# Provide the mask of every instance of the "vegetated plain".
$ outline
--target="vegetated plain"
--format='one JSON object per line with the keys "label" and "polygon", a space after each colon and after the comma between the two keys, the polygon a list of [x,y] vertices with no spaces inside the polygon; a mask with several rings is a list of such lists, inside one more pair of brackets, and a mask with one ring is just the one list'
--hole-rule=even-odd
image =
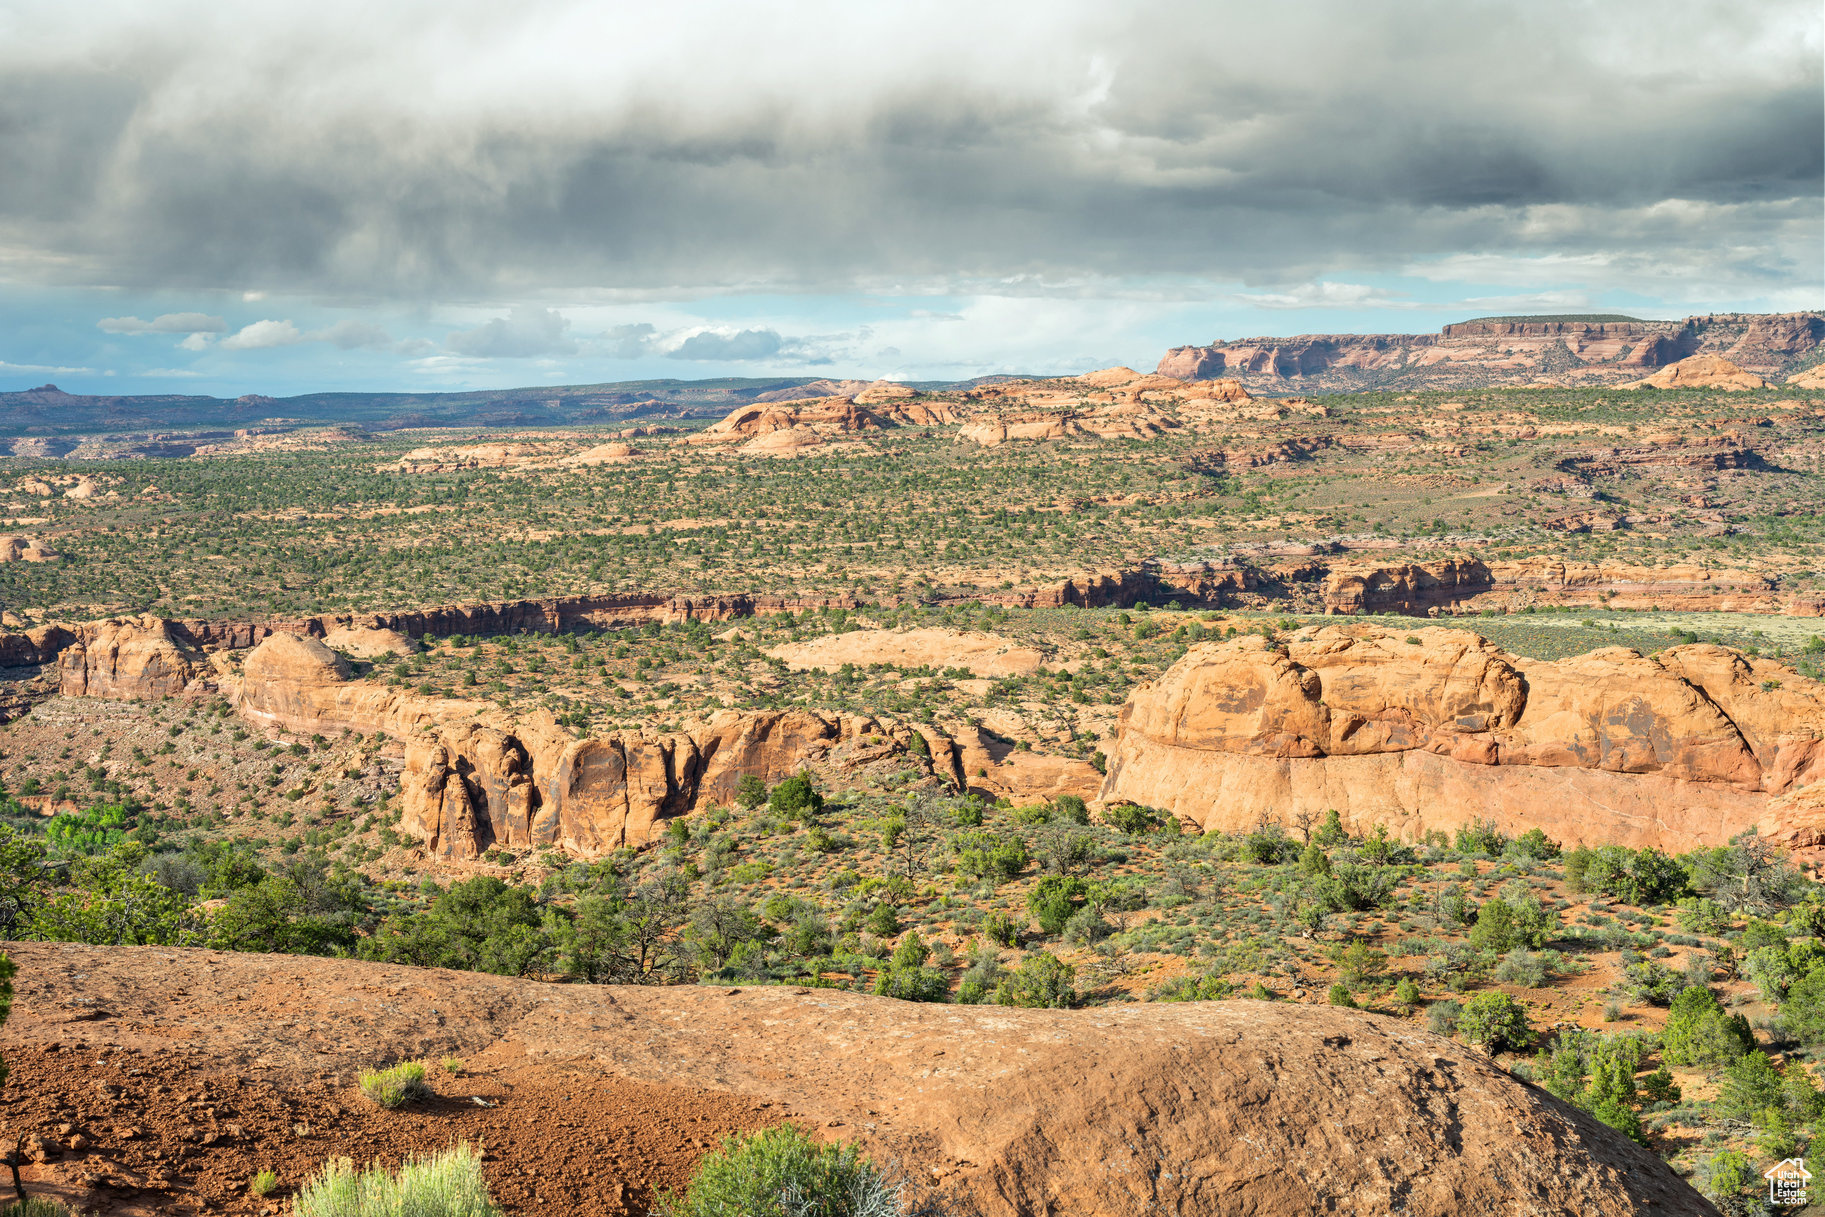
{"label": "vegetated plain", "polygon": [[[501,849],[462,869],[426,857],[397,832],[398,743],[376,737],[275,738],[241,724],[225,701],[49,699],[0,731],[0,867],[11,937],[333,954],[587,982],[844,985],[909,1000],[1057,1006],[1144,1000],[1239,999],[1352,1003],[1461,1036],[1666,1155],[1724,1204],[1757,1181],[1752,1162],[1811,1152],[1824,1111],[1811,1061],[1825,1041],[1825,893],[1750,838],[1675,859],[1651,850],[1565,850],[1536,832],[1511,840],[1479,823],[1419,842],[1348,836],[1336,822],[1260,823],[1250,833],[1191,835],[1146,807],[1091,811],[1070,796],[1026,807],[985,801],[879,766],[846,783],[811,772],[674,823],[661,843],[592,862]],[[0,602],[23,623],[127,613],[257,619],[608,591],[844,595],[859,607],[564,634],[424,637],[410,655],[358,661],[358,671],[422,692],[487,698],[510,710],[549,709],[578,731],[664,726],[717,710],[800,706],[916,720],[971,719],[1016,748],[1099,760],[1125,697],[1203,640],[1288,630],[1316,619],[1279,609],[1016,608],[971,598],[1149,560],[1200,560],[1347,533],[1386,554],[1723,565],[1778,574],[1784,591],[1819,587],[1825,415],[1787,392],[1491,391],[1331,396],[1322,416],[1294,411],[1130,440],[1070,438],[980,448],[944,426],[870,430],[824,452],[778,460],[638,434],[622,464],[398,471],[409,450],[499,439],[484,433],[337,434],[312,451],[129,462],[11,461],[7,525],[52,543],[60,560],[0,565]],[[1816,618],[1576,608],[1457,619],[1514,653],[1551,659],[1616,644],[1649,652],[1697,636],[1782,659],[1814,679],[1825,628]],[[817,668],[800,662],[822,638],[921,630],[986,635],[1037,660],[991,676],[927,648]],[[1708,440],[1745,435],[1761,455],[1735,468],[1647,464],[1597,479],[1567,478],[1566,460],[1591,447]],[[1252,465],[1208,455],[1270,446],[1293,434],[1370,441]],[[519,438],[578,450],[606,433],[569,429]]]}

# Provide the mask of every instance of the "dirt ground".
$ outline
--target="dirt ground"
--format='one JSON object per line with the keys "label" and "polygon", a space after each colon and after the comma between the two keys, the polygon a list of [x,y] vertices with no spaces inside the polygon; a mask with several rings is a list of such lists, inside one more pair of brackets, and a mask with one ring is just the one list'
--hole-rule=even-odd
{"label": "dirt ground", "polygon": [[[296,1188],[336,1157],[396,1165],[404,1158],[460,1142],[482,1147],[490,1192],[507,1212],[606,1217],[645,1213],[662,1193],[681,1190],[700,1156],[723,1137],[780,1122],[773,1104],[684,1088],[643,1084],[596,1072],[515,1062],[503,1053],[487,1051],[452,1075],[432,1065],[436,1097],[393,1112],[377,1107],[342,1075],[305,1083],[199,1066],[183,1054],[102,1048],[80,1040],[9,1049],[4,1106],[5,1138],[38,1137],[46,1160],[26,1168],[26,1188],[100,1215],[287,1213]],[[250,1192],[251,1177],[264,1168],[276,1172],[281,1184],[263,1199]]]}

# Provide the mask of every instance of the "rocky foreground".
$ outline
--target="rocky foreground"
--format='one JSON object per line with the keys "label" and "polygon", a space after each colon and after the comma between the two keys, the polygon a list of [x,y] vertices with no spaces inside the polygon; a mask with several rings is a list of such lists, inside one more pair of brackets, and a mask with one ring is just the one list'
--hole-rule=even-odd
{"label": "rocky foreground", "polygon": [[[921,1005],[822,989],[592,987],[316,958],[27,943],[7,948],[19,964],[18,1000],[0,1049],[35,1066],[10,1082],[9,1133],[39,1137],[34,1181],[108,1211],[167,1211],[206,1179],[215,1195],[271,1158],[300,1173],[312,1159],[373,1148],[392,1157],[487,1129],[491,1181],[517,1212],[616,1212],[664,1175],[656,1158],[701,1153],[706,1132],[790,1118],[832,1139],[853,1139],[988,1217],[1018,1214],[1703,1214],[1715,1211],[1648,1151],[1453,1042],[1362,1011],[1244,1001],[1147,1005],[1059,1011]],[[350,1084],[360,1069],[402,1058],[462,1058],[462,1080],[439,1085],[460,1100],[398,1117],[374,1112]],[[147,1111],[170,1107],[177,1095],[182,1129],[148,1126]],[[255,1114],[295,1113],[263,1138]],[[35,1079],[56,1101],[22,1090]],[[58,1057],[84,1069],[46,1069]]]}

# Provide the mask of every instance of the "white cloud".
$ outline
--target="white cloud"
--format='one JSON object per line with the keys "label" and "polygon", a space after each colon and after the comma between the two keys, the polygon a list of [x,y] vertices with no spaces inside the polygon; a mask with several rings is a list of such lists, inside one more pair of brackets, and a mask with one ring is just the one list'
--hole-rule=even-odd
{"label": "white cloud", "polygon": [[[60,5],[40,0],[0,38],[0,105],[12,160],[0,202],[0,255],[34,281],[312,293],[442,304],[570,289],[632,292],[849,291],[870,280],[1173,275],[1276,286],[1385,274],[1414,261],[1465,253],[1653,258],[1657,238],[1617,219],[1660,207],[1707,288],[1819,286],[1821,24],[1815,0],[1490,4],[1239,3],[933,0],[929,4],[772,6],[689,0],[637,11],[576,0],[503,7],[472,0],[244,7],[228,22],[208,0]],[[513,334],[511,318],[459,344],[517,358],[555,353],[565,339]]]}
{"label": "white cloud", "polygon": [[61,375],[94,374],[94,368],[82,367],[24,364],[15,364],[0,359],[0,372],[11,372],[38,375],[44,374]]}
{"label": "white cloud", "polygon": [[133,316],[105,318],[97,322],[97,327],[105,332],[117,334],[217,334],[226,332],[228,326],[223,318],[196,312],[163,314],[149,321]]}
{"label": "white cloud", "polygon": [[223,350],[254,350],[294,345],[306,341],[307,337],[289,320],[260,320],[246,326],[234,334],[222,340],[220,345]]}
{"label": "white cloud", "polygon": [[1325,281],[1298,285],[1281,292],[1265,293],[1236,293],[1233,298],[1243,303],[1269,309],[1358,308],[1410,309],[1428,306],[1381,288],[1358,284]]}

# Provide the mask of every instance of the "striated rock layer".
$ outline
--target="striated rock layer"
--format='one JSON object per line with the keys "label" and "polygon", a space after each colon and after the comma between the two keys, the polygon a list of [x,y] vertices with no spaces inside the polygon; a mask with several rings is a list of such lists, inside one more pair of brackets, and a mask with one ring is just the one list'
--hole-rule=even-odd
{"label": "striated rock layer", "polygon": [[353,1075],[377,1061],[458,1055],[483,1072],[502,1062],[575,1070],[579,1085],[604,1076],[764,1101],[822,1137],[856,1139],[867,1153],[941,1189],[953,1209],[995,1217],[1048,1213],[1098,1217],[1345,1214],[1420,1217],[1716,1214],[1670,1167],[1620,1133],[1504,1072],[1484,1056],[1407,1021],[1338,1008],[1248,1001],[1153,1003],[1067,1011],[936,1005],[807,988],[551,985],[523,979],[342,960],[157,948],[20,943],[10,949],[38,993],[18,1005],[0,1041],[17,1050],[78,1038],[99,1056],[189,1050],[192,1067],[272,1081]]}
{"label": "striated rock layer", "polygon": [[1385,823],[1406,838],[1487,818],[1513,834],[1537,826],[1558,840],[1684,849],[1720,843],[1751,826],[1810,855],[1825,847],[1825,716],[1825,688],[1776,664],[1710,645],[1677,646],[1652,659],[1618,647],[1554,663],[1517,658],[1468,632],[1430,628],[1406,636],[1360,626],[1298,631],[1276,646],[1254,636],[1194,647],[1158,681],[1136,692],[1124,709],[1101,798],[1161,807],[1205,829],[1244,830],[1265,817],[1283,822],[1335,808],[1352,827]]}

